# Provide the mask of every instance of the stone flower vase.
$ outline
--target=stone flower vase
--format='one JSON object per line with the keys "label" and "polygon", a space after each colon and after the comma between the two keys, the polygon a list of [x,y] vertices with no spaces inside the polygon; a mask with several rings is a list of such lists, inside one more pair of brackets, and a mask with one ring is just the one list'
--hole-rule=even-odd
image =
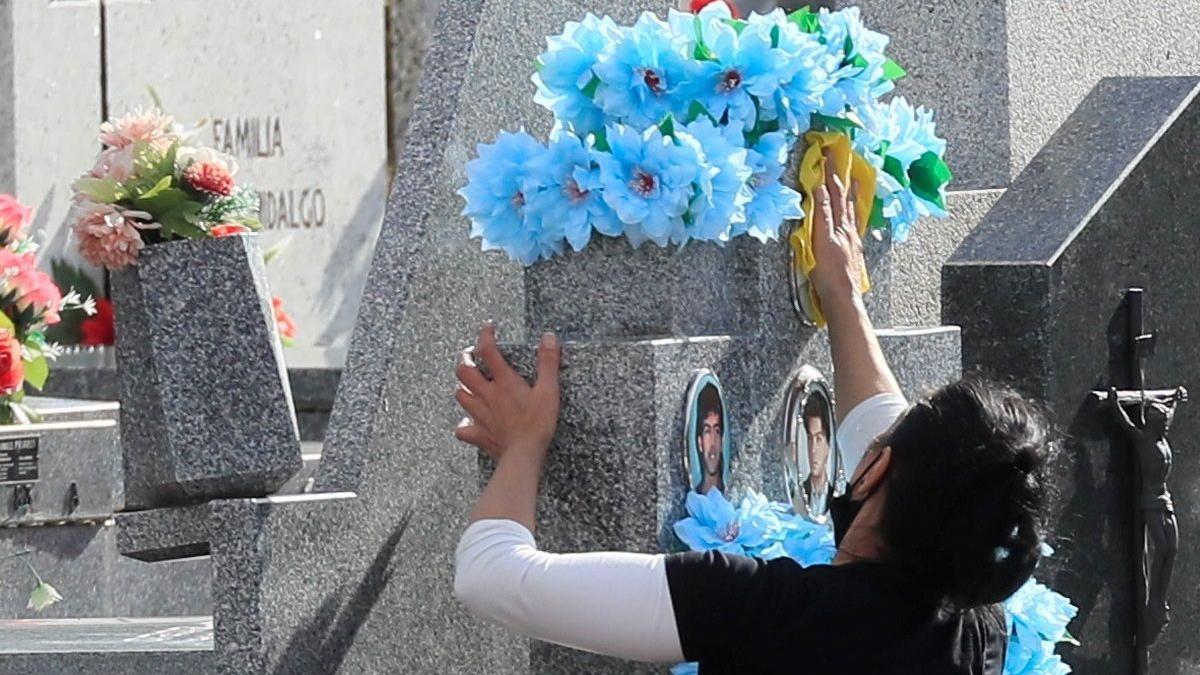
{"label": "stone flower vase", "polygon": [[121,407],[120,417],[127,508],[135,509],[192,503],[215,498],[263,496],[274,491],[299,470],[302,464],[296,419],[267,286],[263,260],[255,234],[210,239],[173,241],[144,247],[137,265],[112,273],[111,282],[116,318],[116,351]]}

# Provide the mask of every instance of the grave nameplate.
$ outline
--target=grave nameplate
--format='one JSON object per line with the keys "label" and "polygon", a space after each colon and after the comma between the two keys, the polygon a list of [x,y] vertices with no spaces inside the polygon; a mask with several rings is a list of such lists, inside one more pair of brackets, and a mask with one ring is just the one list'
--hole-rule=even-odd
{"label": "grave nameplate", "polygon": [[249,3],[222,3],[219,12],[207,0],[133,1],[106,2],[106,82],[110,116],[150,102],[147,86],[155,88],[167,110],[185,125],[206,119],[195,140],[236,158],[240,181],[260,189],[265,248],[289,238],[288,248],[268,269],[272,292],[281,297],[299,327],[298,347],[344,348],[356,315],[363,284],[382,216],[388,186],[384,14],[380,3],[369,0],[323,3],[277,0]]}
{"label": "grave nameplate", "polygon": [[38,463],[39,438],[35,436],[0,440],[0,484],[24,484],[36,482],[39,478]]}

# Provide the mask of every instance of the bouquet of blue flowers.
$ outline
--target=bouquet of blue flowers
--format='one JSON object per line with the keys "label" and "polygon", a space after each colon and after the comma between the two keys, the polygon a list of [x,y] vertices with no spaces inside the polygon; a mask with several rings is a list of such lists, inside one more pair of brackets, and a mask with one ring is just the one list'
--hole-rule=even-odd
{"label": "bouquet of blue flowers", "polygon": [[784,180],[790,151],[809,131],[834,131],[850,137],[855,152],[877,171],[869,226],[889,230],[900,241],[918,216],[945,214],[944,191],[951,174],[943,159],[946,143],[936,136],[932,114],[897,97],[884,101],[905,70],[885,55],[888,38],[863,26],[858,9],[757,13],[744,20],[733,17],[725,3],[712,3],[697,14],[672,11],[666,21],[646,12],[632,27],[590,15],[548,39],[548,50],[538,58],[535,100],[554,113],[556,125],[547,144],[523,132],[503,133],[494,143],[479,145],[477,158],[468,163],[464,213],[472,220],[471,236],[482,239],[484,249],[499,249],[527,265],[562,252],[566,245],[582,250],[594,234],[627,237],[631,243],[683,244],[692,239],[722,243],[745,233],[764,241],[778,238],[784,221],[803,217],[802,195]]}
{"label": "bouquet of blue flowers", "polygon": [[[720,551],[728,554],[752,556],[766,560],[789,556],[803,567],[821,564],[831,564],[836,553],[832,528],[829,523],[820,524],[796,514],[789,505],[769,500],[763,495],[749,489],[737,507],[718,489],[714,489],[703,495],[690,490],[686,499],[687,516],[674,524],[674,532],[680,541],[692,551]],[[1067,631],[1067,626],[1079,610],[1065,597],[1031,578],[1004,603],[1009,631],[1009,643],[1005,664],[1005,675],[1065,675],[1072,671],[1054,650],[1059,643],[1079,644]],[[672,675],[689,675],[696,673],[696,663],[684,663],[671,668]],[[1048,557],[1054,553],[1047,547],[1042,556]]]}

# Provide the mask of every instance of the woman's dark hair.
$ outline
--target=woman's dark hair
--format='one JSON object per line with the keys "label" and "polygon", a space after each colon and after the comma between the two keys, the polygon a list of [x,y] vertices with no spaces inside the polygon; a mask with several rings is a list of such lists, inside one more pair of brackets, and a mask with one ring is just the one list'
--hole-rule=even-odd
{"label": "woman's dark hair", "polygon": [[1047,498],[1043,470],[1051,440],[1051,428],[1044,413],[1013,390],[969,377],[939,389],[912,407],[884,440],[891,449],[888,489],[881,528],[890,561],[914,572],[925,586],[948,608],[963,609],[999,602],[1011,595],[1030,577],[1040,558],[1042,517]]}

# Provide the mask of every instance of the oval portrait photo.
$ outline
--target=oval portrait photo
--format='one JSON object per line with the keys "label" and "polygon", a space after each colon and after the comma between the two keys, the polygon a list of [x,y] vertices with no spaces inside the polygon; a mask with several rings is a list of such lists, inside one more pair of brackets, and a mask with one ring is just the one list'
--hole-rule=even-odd
{"label": "oval portrait photo", "polygon": [[844,478],[839,454],[837,450],[832,396],[826,380],[815,368],[804,366],[793,379],[785,407],[786,420],[784,464],[784,481],[796,512],[818,522],[824,522],[828,512],[829,500],[840,493]]}
{"label": "oval portrait photo", "polygon": [[694,375],[686,401],[685,432],[685,466],[690,489],[705,495],[714,487],[725,493],[729,482],[731,446],[728,430],[728,418],[723,389],[717,376],[709,370],[700,370]]}

